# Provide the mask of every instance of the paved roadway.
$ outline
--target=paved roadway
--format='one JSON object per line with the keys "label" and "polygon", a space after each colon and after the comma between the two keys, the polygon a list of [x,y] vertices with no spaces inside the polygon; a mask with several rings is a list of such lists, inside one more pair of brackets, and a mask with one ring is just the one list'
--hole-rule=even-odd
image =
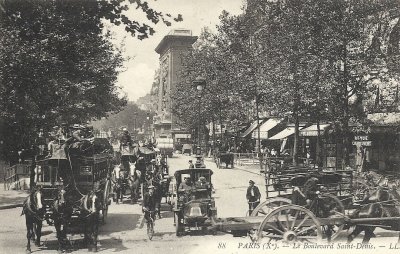
{"label": "paved roadway", "polygon": [[[250,245],[249,239],[245,237],[233,237],[232,235],[219,232],[216,236],[210,234],[204,235],[194,232],[183,237],[176,237],[173,222],[173,213],[169,211],[167,206],[163,205],[162,219],[156,221],[155,229],[156,233],[152,241],[148,240],[145,228],[142,223],[141,205],[123,204],[117,205],[113,203],[110,207],[106,225],[100,227],[99,246],[99,253],[218,253],[266,253],[264,246]],[[265,198],[265,190],[262,176],[252,172],[238,169],[216,169],[215,164],[207,160],[205,165],[214,170],[213,183],[216,192],[214,196],[218,210],[218,217],[240,217],[246,214],[247,206],[245,194],[249,179],[253,179],[260,188],[261,193]],[[26,243],[24,218],[20,216],[21,208],[0,211],[0,253],[24,253]],[[370,240],[376,249],[359,249],[353,248],[352,251],[361,253],[380,251],[395,253],[399,252],[390,248],[389,242],[393,246],[397,241],[397,233],[383,230],[377,230],[377,238]],[[57,245],[53,227],[44,226],[42,241],[44,245],[39,248],[32,245],[32,250],[36,253],[55,253]],[[176,155],[168,161],[171,175],[178,169],[186,168],[190,156]],[[80,236],[74,236],[75,242],[73,253],[87,253],[86,249],[79,245]],[[289,248],[281,248],[274,251],[274,253],[283,253],[288,252]],[[336,249],[328,252],[348,252],[350,249],[340,249]],[[226,248],[218,248],[219,244],[225,244]],[[358,238],[353,243],[360,243],[362,239]],[[318,250],[308,250],[314,253]],[[345,234],[340,239],[345,239]]]}

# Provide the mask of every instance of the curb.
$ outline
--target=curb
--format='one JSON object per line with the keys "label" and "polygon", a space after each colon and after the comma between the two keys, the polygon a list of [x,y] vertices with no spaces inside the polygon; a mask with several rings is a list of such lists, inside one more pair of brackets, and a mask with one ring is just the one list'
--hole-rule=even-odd
{"label": "curb", "polygon": [[22,204],[12,204],[8,205],[0,205],[0,210],[12,209],[13,208],[21,207],[24,205]]}
{"label": "curb", "polygon": [[260,173],[252,172],[252,171],[244,169],[237,167],[232,169],[237,169],[243,171],[257,175],[261,176],[264,174]]}

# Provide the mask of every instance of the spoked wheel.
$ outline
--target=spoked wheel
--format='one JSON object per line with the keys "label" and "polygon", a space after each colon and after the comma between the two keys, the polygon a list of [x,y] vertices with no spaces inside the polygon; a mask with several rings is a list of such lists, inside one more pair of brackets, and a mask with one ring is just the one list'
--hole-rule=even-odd
{"label": "spoked wheel", "polygon": [[153,220],[152,220],[148,222],[147,225],[147,233],[149,240],[153,240],[152,239],[154,235],[154,224]]}
{"label": "spoked wheel", "polygon": [[106,222],[106,221],[108,213],[108,203],[106,203],[105,206],[102,211],[101,221],[104,225]]}
{"label": "spoked wheel", "polygon": [[[312,207],[311,210],[320,218],[328,218],[332,219],[337,218],[343,218],[345,211],[343,203],[335,196],[331,194],[321,194],[318,200],[318,207],[316,208]],[[335,224],[333,225],[323,225],[322,228],[323,234],[323,238],[325,238],[329,241],[334,240],[341,232],[345,224]]]}
{"label": "spoked wheel", "polygon": [[322,232],[320,223],[314,214],[309,210],[303,207],[295,205],[285,205],[271,211],[265,218],[260,225],[257,232],[257,239],[252,239],[259,242],[275,240],[278,241],[282,241],[286,243],[303,242],[317,242],[322,240]]}
{"label": "spoked wheel", "polygon": [[269,198],[265,201],[259,204],[252,212],[250,216],[265,216],[267,215],[273,210],[284,205],[287,205],[292,203],[290,199],[279,197],[272,197],[274,198]]}
{"label": "spoked wheel", "polygon": [[104,225],[106,223],[106,219],[108,214],[109,198],[110,193],[111,189],[111,181],[109,180],[108,179],[105,185],[103,196],[103,207],[102,212],[101,221]]}
{"label": "spoked wheel", "polygon": [[180,222],[180,217],[178,213],[175,213],[175,222],[176,236],[182,236],[184,232],[184,228],[181,221]]}

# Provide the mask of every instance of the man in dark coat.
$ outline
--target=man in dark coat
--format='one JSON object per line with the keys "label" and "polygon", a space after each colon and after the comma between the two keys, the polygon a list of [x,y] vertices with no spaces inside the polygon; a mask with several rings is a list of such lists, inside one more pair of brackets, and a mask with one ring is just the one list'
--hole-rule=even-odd
{"label": "man in dark coat", "polygon": [[120,147],[125,146],[131,146],[133,145],[133,141],[127,129],[125,128],[123,128],[123,132],[121,136],[120,137]]}
{"label": "man in dark coat", "polygon": [[248,201],[249,207],[249,215],[253,211],[255,207],[257,207],[260,202],[261,195],[259,190],[257,186],[255,186],[255,182],[252,180],[249,181],[249,186],[247,189],[246,197]]}
{"label": "man in dark coat", "polygon": [[317,197],[318,193],[318,173],[314,173],[307,176],[308,179],[306,181],[302,187],[302,191],[298,186],[293,189],[292,202],[293,204],[300,205],[310,206],[313,200]]}
{"label": "man in dark coat", "polygon": [[156,204],[156,197],[154,194],[154,186],[151,185],[146,188],[148,188],[148,192],[144,194],[143,201],[143,206],[144,218],[146,219],[146,223],[150,221],[150,216],[153,216],[151,217],[154,221],[155,219],[155,212],[157,211]]}

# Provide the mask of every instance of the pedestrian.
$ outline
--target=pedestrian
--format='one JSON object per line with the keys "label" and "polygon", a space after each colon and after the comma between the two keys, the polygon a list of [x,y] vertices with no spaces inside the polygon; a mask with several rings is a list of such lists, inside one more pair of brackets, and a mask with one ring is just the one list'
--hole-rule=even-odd
{"label": "pedestrian", "polygon": [[273,149],[272,147],[271,152],[271,156],[276,157],[277,156],[277,152],[274,147]]}
{"label": "pedestrian", "polygon": [[193,164],[192,160],[189,160],[189,169],[190,169],[194,168],[194,164]]}
{"label": "pedestrian", "polygon": [[246,197],[249,205],[249,215],[251,214],[255,207],[256,208],[260,202],[261,195],[259,190],[257,186],[255,186],[255,182],[253,180],[249,180],[249,186],[247,189]]}

